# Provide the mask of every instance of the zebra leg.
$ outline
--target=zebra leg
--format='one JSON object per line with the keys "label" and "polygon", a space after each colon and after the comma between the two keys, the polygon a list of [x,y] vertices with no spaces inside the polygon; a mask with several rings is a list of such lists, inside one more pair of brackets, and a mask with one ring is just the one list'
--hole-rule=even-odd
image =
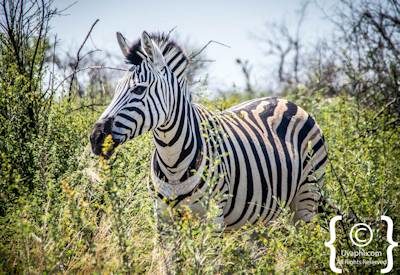
{"label": "zebra leg", "polygon": [[305,158],[302,173],[303,175],[300,180],[301,185],[299,185],[295,196],[290,205],[291,208],[294,212],[294,222],[301,220],[308,222],[318,213],[321,197],[321,193],[320,191],[323,184],[325,171],[325,167],[327,159],[327,151],[325,146],[319,146],[319,149],[314,150],[316,144],[320,144],[323,140],[322,135],[321,137],[313,142],[309,141],[307,146],[310,148]]}
{"label": "zebra leg", "polygon": [[294,212],[293,222],[296,224],[299,220],[304,220],[302,221],[308,222],[318,213],[318,209],[320,204],[321,196],[320,190],[323,183],[324,177],[324,173],[320,173],[317,179],[316,175],[313,171],[300,186],[298,190],[296,195],[290,205],[291,210]]}
{"label": "zebra leg", "polygon": [[154,246],[152,255],[151,273],[160,274],[173,274],[172,270],[171,253],[170,249],[168,247],[168,242],[166,237],[168,233],[168,227],[169,223],[165,207],[163,207],[159,204],[163,204],[159,200],[155,199],[154,204],[154,214],[155,218],[156,234],[154,240]]}
{"label": "zebra leg", "polygon": [[319,191],[313,188],[313,183],[306,182],[299,189],[298,193],[289,206],[294,213],[293,221],[295,224],[300,220],[304,220],[302,221],[308,222],[317,214],[318,210],[319,201],[320,195]]}

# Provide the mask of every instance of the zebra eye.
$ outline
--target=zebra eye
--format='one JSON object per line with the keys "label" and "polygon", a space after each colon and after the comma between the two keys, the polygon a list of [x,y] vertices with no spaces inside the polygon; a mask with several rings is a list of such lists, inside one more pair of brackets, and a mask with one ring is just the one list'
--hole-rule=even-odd
{"label": "zebra eye", "polygon": [[139,95],[143,93],[146,89],[148,87],[142,86],[139,86],[135,87],[132,91],[132,93],[138,94]]}

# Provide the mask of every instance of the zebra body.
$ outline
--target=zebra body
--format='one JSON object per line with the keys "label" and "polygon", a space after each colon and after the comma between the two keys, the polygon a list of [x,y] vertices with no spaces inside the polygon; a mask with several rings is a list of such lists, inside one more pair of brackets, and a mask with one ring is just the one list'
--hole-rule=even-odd
{"label": "zebra body", "polygon": [[[209,112],[199,105],[193,105],[193,109],[200,124],[207,124],[209,128],[205,127],[203,134],[209,139],[202,138],[202,161],[198,168],[197,173],[183,181],[169,182],[161,170],[156,150],[153,156],[152,167],[152,176],[160,202],[157,204],[165,207],[181,205],[187,205],[194,210],[203,213],[201,198],[209,187],[205,181],[200,180],[204,170],[215,160],[220,160],[219,164],[214,167],[213,172],[223,176],[215,185],[215,192],[223,195],[220,204],[224,224],[228,229],[239,227],[247,222],[254,223],[258,221],[269,221],[276,217],[282,206],[279,202],[290,206],[295,210],[298,217],[308,221],[315,213],[319,198],[318,187],[321,183],[322,172],[317,172],[322,170],[326,160],[326,153],[320,129],[312,118],[303,110],[292,103],[285,100],[274,98],[264,98],[250,101],[217,114]],[[310,150],[315,152],[309,160]],[[207,178],[216,177],[214,173]],[[183,144],[188,142],[184,139]]]}
{"label": "zebra body", "polygon": [[309,221],[316,212],[320,196],[318,189],[322,183],[324,167],[327,157],[321,130],[310,115],[298,106],[285,100],[276,98],[264,98],[252,100],[218,113],[211,112],[199,105],[192,103],[185,76],[189,60],[179,47],[164,36],[150,36],[144,32],[141,40],[129,48],[121,35],[118,38],[122,51],[135,68],[121,81],[113,101],[103,114],[96,126],[91,137],[93,152],[100,154],[98,147],[109,133],[117,145],[146,131],[152,130],[156,148],[151,161],[151,172],[154,190],[158,198],[156,203],[158,212],[162,213],[165,208],[186,205],[198,214],[205,214],[204,203],[205,194],[211,190],[211,196],[218,198],[217,202],[220,212],[217,222],[227,229],[237,228],[246,223],[267,222],[275,218],[279,213],[282,206],[289,205],[295,212],[295,218]]}

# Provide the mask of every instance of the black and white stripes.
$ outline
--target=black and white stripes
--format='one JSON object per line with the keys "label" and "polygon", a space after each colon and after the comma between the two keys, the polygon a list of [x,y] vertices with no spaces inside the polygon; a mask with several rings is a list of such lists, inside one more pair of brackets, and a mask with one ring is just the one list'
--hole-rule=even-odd
{"label": "black and white stripes", "polygon": [[157,207],[161,212],[163,208],[186,205],[199,214],[204,212],[202,199],[212,179],[217,179],[212,187],[213,195],[219,198],[220,216],[217,222],[229,229],[239,227],[246,223],[265,222],[274,219],[279,213],[282,206],[289,205],[294,212],[296,219],[310,220],[316,212],[320,197],[319,190],[323,180],[324,168],[327,158],[325,143],[320,129],[312,117],[299,107],[288,101],[276,98],[262,98],[249,101],[222,112],[213,113],[199,105],[192,103],[185,74],[190,63],[184,52],[165,35],[149,35],[144,32],[140,40],[129,48],[124,38],[118,33],[119,44],[128,61],[132,64],[132,68],[120,82],[114,98],[97,123],[91,137],[93,151],[98,154],[105,136],[111,134],[116,146],[147,131],[152,131],[156,148],[151,161],[151,170],[154,188],[158,195]]}

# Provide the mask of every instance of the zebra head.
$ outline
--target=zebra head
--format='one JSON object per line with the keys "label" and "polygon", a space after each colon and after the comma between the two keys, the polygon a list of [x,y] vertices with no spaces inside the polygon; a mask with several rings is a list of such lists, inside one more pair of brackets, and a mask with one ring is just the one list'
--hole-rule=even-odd
{"label": "zebra head", "polygon": [[[90,139],[93,153],[109,157],[116,146],[126,141],[158,127],[166,122],[170,113],[169,107],[174,88],[177,84],[177,79],[169,67],[161,49],[163,49],[166,56],[173,48],[171,43],[168,48],[168,37],[162,36],[149,35],[147,32],[143,32],[140,39],[131,47],[128,47],[128,43],[120,33],[117,33],[117,39],[122,52],[128,61],[132,66],[119,82],[116,88],[114,96],[111,102],[94,126]],[[111,134],[113,144],[109,151],[103,154],[102,148],[105,138]]]}

